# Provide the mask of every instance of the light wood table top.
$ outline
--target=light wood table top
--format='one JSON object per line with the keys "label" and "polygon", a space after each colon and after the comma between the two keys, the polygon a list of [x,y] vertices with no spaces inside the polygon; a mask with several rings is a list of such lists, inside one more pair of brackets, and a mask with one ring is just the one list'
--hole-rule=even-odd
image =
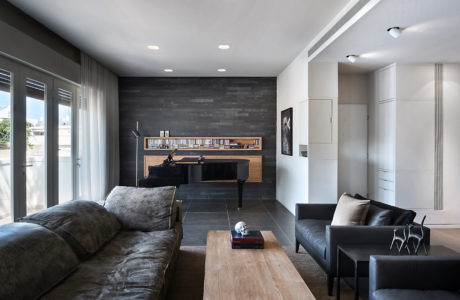
{"label": "light wood table top", "polygon": [[218,300],[273,299],[315,299],[310,290],[271,231],[261,231],[265,241],[264,249],[232,249],[230,243],[230,231],[208,231],[207,238],[204,290],[204,300]]}

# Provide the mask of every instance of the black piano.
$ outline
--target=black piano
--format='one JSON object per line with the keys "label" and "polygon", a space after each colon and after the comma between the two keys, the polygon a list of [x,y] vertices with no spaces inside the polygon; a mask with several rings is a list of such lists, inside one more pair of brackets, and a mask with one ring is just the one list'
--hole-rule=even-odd
{"label": "black piano", "polygon": [[147,187],[174,186],[178,187],[182,184],[186,184],[202,182],[236,181],[238,189],[238,207],[242,207],[242,203],[243,183],[247,180],[249,173],[249,160],[243,159],[216,159],[194,158],[184,158],[180,160],[156,166],[148,166],[149,173],[148,177],[139,181],[139,187]]}

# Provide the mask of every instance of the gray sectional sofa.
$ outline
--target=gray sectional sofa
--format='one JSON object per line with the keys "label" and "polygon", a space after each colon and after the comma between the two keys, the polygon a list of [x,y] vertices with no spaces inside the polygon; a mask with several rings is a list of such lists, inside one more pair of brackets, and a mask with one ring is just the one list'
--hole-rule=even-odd
{"label": "gray sectional sofa", "polygon": [[[334,281],[334,277],[336,277],[337,245],[357,245],[382,244],[389,245],[392,239],[394,228],[403,228],[404,225],[412,223],[415,216],[415,212],[388,205],[371,199],[368,215],[365,225],[353,226],[331,226],[332,221],[337,204],[296,204],[295,236],[296,238],[296,252],[298,252],[299,246],[302,245],[322,268],[326,272],[328,281],[328,293],[332,296]],[[348,275],[353,274],[352,266],[344,265],[344,275]],[[426,234],[426,241],[429,246],[430,240],[430,233],[428,228],[424,227]],[[362,197],[355,194],[355,199],[365,199]]]}
{"label": "gray sectional sofa", "polygon": [[0,299],[161,299],[165,298],[168,285],[171,279],[176,259],[178,255],[182,237],[181,206],[175,198],[176,187],[164,187],[151,189],[116,187],[109,196],[103,206],[91,201],[71,201],[39,212],[23,218],[17,222],[0,226]]}

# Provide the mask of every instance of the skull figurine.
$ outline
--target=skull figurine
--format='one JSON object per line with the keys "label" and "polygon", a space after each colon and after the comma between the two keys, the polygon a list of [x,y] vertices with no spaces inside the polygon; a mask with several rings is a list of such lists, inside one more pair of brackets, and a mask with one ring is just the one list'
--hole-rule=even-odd
{"label": "skull figurine", "polygon": [[242,221],[239,221],[235,226],[235,231],[240,234],[243,235],[247,235],[248,233],[248,227],[246,223]]}

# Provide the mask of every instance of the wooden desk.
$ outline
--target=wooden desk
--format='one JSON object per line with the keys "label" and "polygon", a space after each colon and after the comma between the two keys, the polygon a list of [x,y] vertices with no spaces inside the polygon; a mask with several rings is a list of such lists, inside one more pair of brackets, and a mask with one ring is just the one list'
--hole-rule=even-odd
{"label": "wooden desk", "polygon": [[275,299],[316,299],[313,295],[280,245],[271,231],[262,231],[265,242],[265,249],[231,249],[229,231],[208,231],[207,238],[204,289],[204,300],[212,300]]}

